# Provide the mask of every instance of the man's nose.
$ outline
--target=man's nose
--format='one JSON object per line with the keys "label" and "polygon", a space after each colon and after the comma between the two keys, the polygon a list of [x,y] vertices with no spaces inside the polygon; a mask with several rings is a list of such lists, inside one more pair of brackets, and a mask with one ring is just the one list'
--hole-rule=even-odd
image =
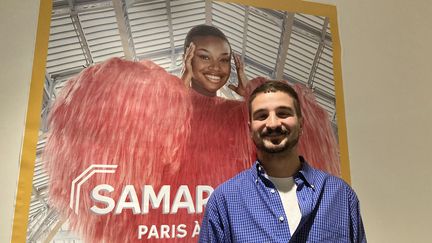
{"label": "man's nose", "polygon": [[281,124],[281,123],[279,119],[275,114],[271,114],[270,116],[269,114],[268,120],[266,126],[267,124],[267,127],[271,128],[275,128],[280,126]]}

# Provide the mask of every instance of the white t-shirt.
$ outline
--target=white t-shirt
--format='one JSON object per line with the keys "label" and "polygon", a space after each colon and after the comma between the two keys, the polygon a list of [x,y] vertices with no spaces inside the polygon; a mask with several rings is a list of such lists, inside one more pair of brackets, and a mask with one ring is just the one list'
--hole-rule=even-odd
{"label": "white t-shirt", "polygon": [[283,206],[286,216],[287,216],[289,228],[292,236],[300,222],[301,218],[301,212],[299,206],[296,192],[297,190],[297,186],[294,181],[293,177],[283,178],[278,178],[267,176],[272,181],[279,193]]}

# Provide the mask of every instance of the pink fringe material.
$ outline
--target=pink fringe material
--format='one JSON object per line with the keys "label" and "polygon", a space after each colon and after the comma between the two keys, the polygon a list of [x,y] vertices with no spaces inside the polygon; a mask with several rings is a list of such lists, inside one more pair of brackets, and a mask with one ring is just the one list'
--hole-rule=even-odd
{"label": "pink fringe material", "polygon": [[[109,195],[117,201],[124,186],[129,184],[134,185],[141,205],[141,191],[144,185],[153,185],[156,194],[162,185],[171,185],[171,202],[179,185],[187,185],[194,199],[196,185],[209,185],[214,188],[221,183],[251,165],[255,159],[254,147],[250,140],[247,124],[248,114],[245,102],[228,100],[217,97],[205,97],[192,90],[185,88],[182,81],[151,62],[130,62],[115,58],[86,69],[75,79],[70,80],[61,97],[57,99],[50,115],[50,136],[43,156],[50,179],[50,203],[65,217],[69,220],[71,228],[75,231],[87,242],[189,242],[197,240],[190,238],[196,221],[200,222],[203,214],[188,214],[185,209],[181,209],[175,214],[162,214],[160,209],[151,209],[149,214],[135,215],[128,209],[119,214],[96,215],[88,210],[95,203],[90,197],[90,190],[100,184],[108,184],[114,187],[114,192]],[[316,102],[311,92],[300,86],[294,86],[300,95],[305,121],[300,146],[301,152],[312,165],[339,176],[339,160],[336,140],[328,120],[328,115]],[[93,164],[104,164],[119,165],[114,174],[95,174],[81,187],[79,215],[75,214],[69,205],[72,180]],[[188,233],[186,238],[180,239],[138,240],[137,235],[138,224],[150,226],[160,224],[174,225],[186,224]],[[251,83],[251,87],[265,80],[257,79]]]}

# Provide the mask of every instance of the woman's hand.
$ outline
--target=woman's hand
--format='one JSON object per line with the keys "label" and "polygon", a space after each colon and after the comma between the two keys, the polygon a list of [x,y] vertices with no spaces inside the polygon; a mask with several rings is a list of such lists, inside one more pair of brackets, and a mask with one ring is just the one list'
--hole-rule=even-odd
{"label": "woman's hand", "polygon": [[192,58],[194,57],[195,47],[194,43],[192,41],[186,50],[186,51],[183,58],[183,66],[181,79],[182,79],[186,87],[189,88],[191,85],[191,80],[193,75],[192,64]]}
{"label": "woman's hand", "polygon": [[239,95],[243,97],[245,97],[246,93],[246,86],[248,82],[247,78],[245,74],[244,68],[244,64],[241,59],[240,55],[236,54],[233,55],[234,59],[234,63],[235,63],[238,80],[238,82],[237,86],[231,85],[233,84],[228,85],[228,87]]}

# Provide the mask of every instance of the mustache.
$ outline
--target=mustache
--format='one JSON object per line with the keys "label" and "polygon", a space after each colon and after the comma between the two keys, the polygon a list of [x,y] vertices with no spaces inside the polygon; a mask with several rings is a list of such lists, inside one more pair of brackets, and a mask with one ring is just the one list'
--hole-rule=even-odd
{"label": "mustache", "polygon": [[275,128],[269,128],[267,127],[261,134],[261,136],[273,136],[284,135],[288,134],[288,130],[284,127],[283,126],[279,126]]}

